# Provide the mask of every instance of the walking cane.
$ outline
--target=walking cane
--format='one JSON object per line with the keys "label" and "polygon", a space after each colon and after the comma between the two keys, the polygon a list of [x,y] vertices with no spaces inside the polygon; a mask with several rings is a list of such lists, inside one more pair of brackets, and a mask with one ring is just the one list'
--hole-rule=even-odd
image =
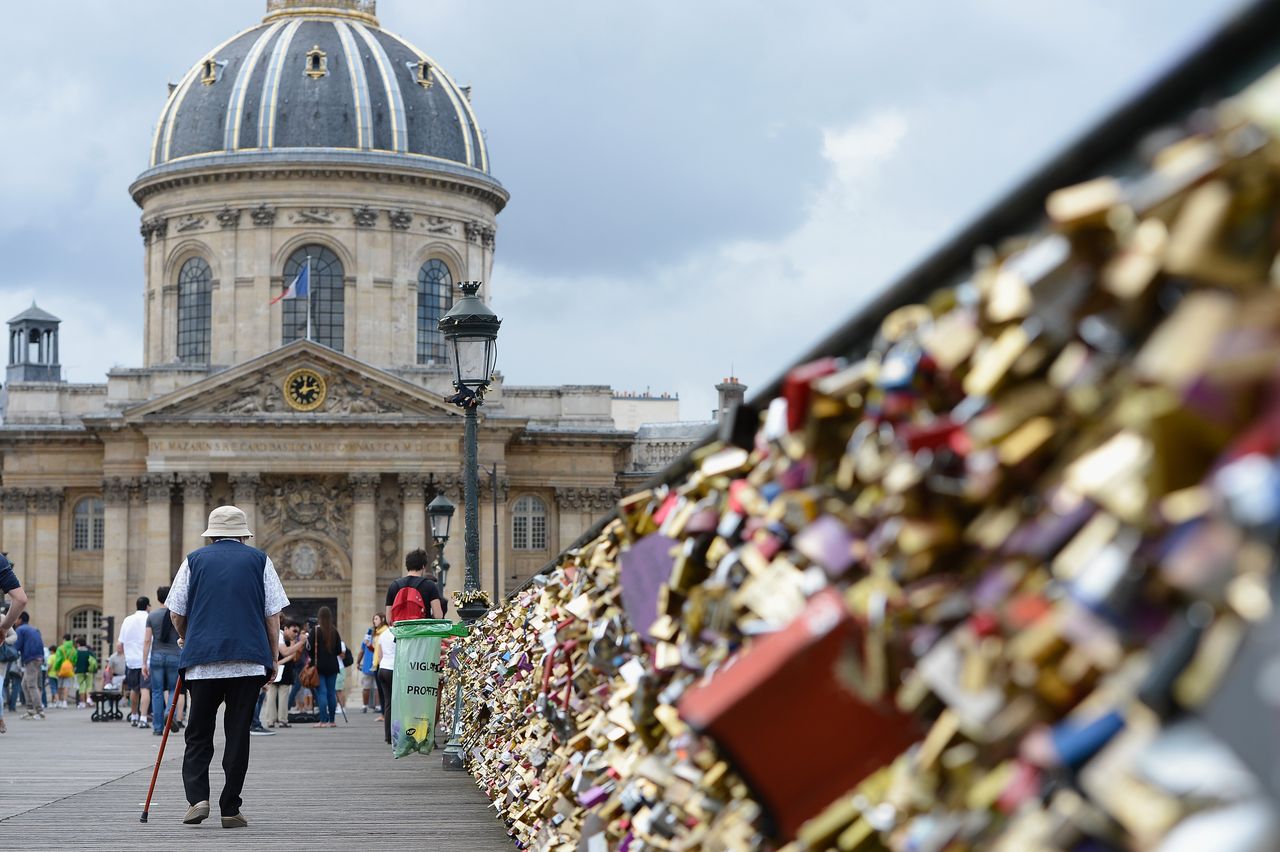
{"label": "walking cane", "polygon": [[171,697],[160,747],[143,811],[140,818],[140,823],[147,823],[149,809],[163,755],[172,724],[178,698],[182,689],[183,675],[180,671]]}

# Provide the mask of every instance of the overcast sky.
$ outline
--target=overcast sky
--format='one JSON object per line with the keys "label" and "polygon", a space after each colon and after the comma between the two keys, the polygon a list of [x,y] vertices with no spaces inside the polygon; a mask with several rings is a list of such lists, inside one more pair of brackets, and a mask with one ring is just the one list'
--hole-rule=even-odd
{"label": "overcast sky", "polygon": [[[500,370],[518,384],[608,383],[618,389],[680,392],[683,418],[704,418],[715,400],[711,386],[732,370],[749,385],[759,385],[1077,133],[1207,35],[1223,12],[1208,0],[1066,0],[1054,4],[1024,0],[848,0],[801,3],[730,0],[600,2],[596,0],[380,0],[381,23],[433,55],[463,85],[473,85],[473,104],[487,134],[493,174],[512,192],[500,218],[493,286],[496,310],[504,317]],[[264,0],[60,2],[8,4],[6,58],[0,69],[0,314],[7,319],[35,299],[64,319],[61,355],[71,381],[102,381],[109,366],[141,364],[142,244],[128,186],[141,170],[167,87],[217,43],[262,17]]]}

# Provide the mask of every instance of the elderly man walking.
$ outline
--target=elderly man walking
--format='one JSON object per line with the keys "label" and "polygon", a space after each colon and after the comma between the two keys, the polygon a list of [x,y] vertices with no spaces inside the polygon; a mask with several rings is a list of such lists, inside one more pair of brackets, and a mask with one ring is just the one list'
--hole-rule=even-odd
{"label": "elderly man walking", "polygon": [[241,795],[249,760],[251,723],[259,690],[277,665],[276,639],[279,631],[280,613],[289,603],[270,557],[244,542],[252,536],[243,511],[233,506],[221,506],[212,511],[204,535],[211,543],[187,555],[173,581],[167,603],[183,645],[178,665],[190,692],[183,774],[184,788],[190,806],[182,822],[197,825],[209,816],[209,771],[219,705],[225,704],[223,766],[226,781],[219,800],[222,828],[235,828],[248,826],[241,812]]}

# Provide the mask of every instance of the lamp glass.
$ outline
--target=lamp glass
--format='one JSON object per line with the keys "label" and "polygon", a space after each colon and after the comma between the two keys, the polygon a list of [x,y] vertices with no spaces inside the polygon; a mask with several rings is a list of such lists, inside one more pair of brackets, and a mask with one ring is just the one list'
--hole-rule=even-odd
{"label": "lamp glass", "polygon": [[455,505],[442,494],[436,496],[428,505],[427,510],[431,528],[432,538],[442,542],[449,538],[452,517],[455,511]]}
{"label": "lamp glass", "polygon": [[453,339],[458,384],[474,389],[487,386],[491,379],[495,358],[495,341],[491,335],[475,334],[458,334]]}

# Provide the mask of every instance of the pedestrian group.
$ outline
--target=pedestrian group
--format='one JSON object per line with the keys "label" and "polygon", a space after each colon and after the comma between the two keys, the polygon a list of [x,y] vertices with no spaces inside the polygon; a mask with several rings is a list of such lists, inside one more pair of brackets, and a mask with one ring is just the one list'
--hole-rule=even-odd
{"label": "pedestrian group", "polygon": [[100,662],[84,636],[67,635],[48,647],[26,611],[28,599],[8,558],[0,554],[0,591],[9,596],[9,608],[0,618],[0,734],[7,732],[3,711],[15,712],[20,700],[23,720],[44,721],[48,709],[90,708],[93,695],[109,697],[126,707],[129,726],[161,736],[172,712],[171,732],[186,731],[182,775],[188,806],[182,822],[197,826],[211,815],[209,772],[219,708],[223,708],[225,782],[217,803],[222,828],[247,827],[241,794],[249,764],[250,736],[270,736],[304,721],[316,728],[336,728],[336,714],[346,715],[347,671],[359,679],[362,713],[377,712],[387,744],[391,742],[391,701],[396,645],[389,625],[404,618],[443,618],[447,607],[437,580],[428,570],[429,555],[419,548],[406,555],[406,574],[388,587],[384,611],[375,613],[357,648],[349,647],[338,630],[332,610],[326,605],[304,622],[282,618],[289,601],[270,556],[248,543],[252,536],[243,510],[224,505],[211,511],[203,536],[209,543],[185,556],[170,585],[155,589],[156,609],[147,595],[136,598],[134,612],[122,621],[110,656]]}

